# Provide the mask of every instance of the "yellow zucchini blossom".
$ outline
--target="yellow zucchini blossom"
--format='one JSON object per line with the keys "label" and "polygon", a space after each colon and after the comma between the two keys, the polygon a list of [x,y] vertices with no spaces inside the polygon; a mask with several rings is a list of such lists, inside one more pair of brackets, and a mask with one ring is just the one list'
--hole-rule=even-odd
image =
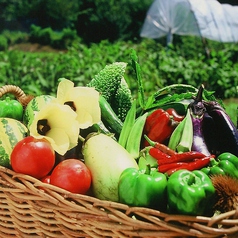
{"label": "yellow zucchini blossom", "polygon": [[80,129],[85,129],[101,120],[101,112],[99,104],[99,93],[94,88],[84,87],[74,87],[74,83],[66,79],[61,79],[57,91],[57,97],[43,107],[40,111],[36,113],[29,129],[31,135],[37,138],[45,138],[50,142],[56,152],[63,155],[69,150],[77,146]]}
{"label": "yellow zucchini blossom", "polygon": [[77,115],[71,108],[66,105],[62,105],[54,102],[50,102],[50,103],[43,107],[40,111],[36,113],[31,125],[29,129],[31,135],[37,138],[44,138],[48,140],[51,144],[56,152],[60,154],[60,155],[64,155],[68,150],[76,146],[78,142],[78,137],[80,129],[79,123],[76,119]]}
{"label": "yellow zucchini blossom", "polygon": [[94,89],[94,88],[78,86],[74,88],[74,83],[71,81],[63,78],[59,84],[58,86],[57,93],[57,100],[60,104],[69,105],[77,114],[77,119],[80,125],[80,128],[83,129],[87,128],[92,125],[99,122],[101,119],[101,112],[99,104],[99,92]]}

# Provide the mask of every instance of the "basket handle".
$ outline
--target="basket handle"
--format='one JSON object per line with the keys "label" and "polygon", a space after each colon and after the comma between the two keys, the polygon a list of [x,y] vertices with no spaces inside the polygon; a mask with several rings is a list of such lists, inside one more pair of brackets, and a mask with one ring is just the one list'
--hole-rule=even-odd
{"label": "basket handle", "polygon": [[28,106],[27,105],[30,101],[30,100],[34,98],[34,96],[30,95],[26,95],[22,89],[17,86],[13,85],[5,85],[1,87],[0,88],[0,98],[4,95],[8,93],[12,93],[16,98],[23,106],[24,107]]}

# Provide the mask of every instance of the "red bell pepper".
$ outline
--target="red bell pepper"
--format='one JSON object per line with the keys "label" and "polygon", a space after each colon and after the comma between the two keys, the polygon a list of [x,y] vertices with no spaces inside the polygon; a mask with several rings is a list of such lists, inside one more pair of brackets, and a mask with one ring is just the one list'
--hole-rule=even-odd
{"label": "red bell pepper", "polygon": [[172,116],[173,120],[178,121],[179,122],[183,120],[185,116],[183,115],[178,114],[176,110],[173,108],[169,108],[165,111],[167,112],[171,115],[169,116]]}
{"label": "red bell pepper", "polygon": [[[144,129],[144,133],[147,135],[150,140],[161,143],[165,142],[170,136],[175,128],[179,122],[174,121],[170,115],[169,113],[162,109],[158,109],[154,111],[147,117],[147,118]],[[149,144],[147,140],[144,141],[144,146],[148,146]]]}

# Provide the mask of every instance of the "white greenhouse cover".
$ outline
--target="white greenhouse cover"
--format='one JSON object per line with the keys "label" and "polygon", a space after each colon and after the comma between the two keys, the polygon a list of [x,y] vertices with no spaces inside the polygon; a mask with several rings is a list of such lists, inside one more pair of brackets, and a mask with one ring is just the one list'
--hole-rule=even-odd
{"label": "white greenhouse cover", "polygon": [[169,39],[173,34],[182,35],[194,35],[221,42],[238,42],[238,7],[227,4],[221,4],[216,0],[155,0],[149,9],[141,31],[141,37],[145,37],[154,39],[167,36],[169,41]]}

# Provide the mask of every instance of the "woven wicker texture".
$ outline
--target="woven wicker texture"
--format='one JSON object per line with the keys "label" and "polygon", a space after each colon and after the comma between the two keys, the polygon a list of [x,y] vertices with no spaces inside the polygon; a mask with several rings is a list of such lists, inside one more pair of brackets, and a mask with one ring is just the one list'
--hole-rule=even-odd
{"label": "woven wicker texture", "polygon": [[123,204],[100,200],[94,197],[70,193],[64,190],[42,182],[29,176],[16,173],[10,170],[0,166],[0,237],[58,237],[116,237],[120,238],[127,237],[198,237],[238,237],[238,210],[231,211],[214,217],[171,215],[150,209],[137,207],[129,207]]}
{"label": "woven wicker texture", "polygon": [[0,88],[0,98],[4,95],[9,93],[14,95],[17,100],[24,106],[26,106],[33,97],[34,96],[28,95],[26,95],[22,89],[17,86],[13,85],[5,85],[1,87]]}

